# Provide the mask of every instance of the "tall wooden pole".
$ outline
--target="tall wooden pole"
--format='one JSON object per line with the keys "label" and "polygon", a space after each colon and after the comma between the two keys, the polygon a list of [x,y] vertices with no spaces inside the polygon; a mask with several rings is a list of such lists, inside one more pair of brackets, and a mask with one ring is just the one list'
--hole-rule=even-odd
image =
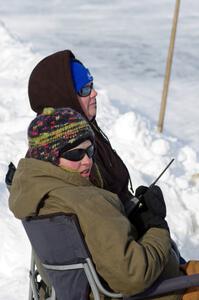
{"label": "tall wooden pole", "polygon": [[167,60],[166,69],[165,75],[164,82],[162,97],[160,110],[158,123],[157,128],[159,132],[162,132],[163,130],[164,117],[165,115],[167,101],[168,91],[169,87],[171,70],[172,64],[173,56],[175,41],[177,27],[178,21],[179,12],[180,6],[180,0],[176,0],[175,10],[174,15],[172,28],[170,40],[170,45],[169,47]]}

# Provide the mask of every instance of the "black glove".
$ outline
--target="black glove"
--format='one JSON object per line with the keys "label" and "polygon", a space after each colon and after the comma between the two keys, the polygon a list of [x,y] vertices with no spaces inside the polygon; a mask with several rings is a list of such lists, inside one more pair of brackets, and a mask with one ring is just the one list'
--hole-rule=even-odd
{"label": "black glove", "polygon": [[130,219],[132,223],[136,228],[140,237],[141,236],[150,228],[154,227],[159,228],[163,228],[169,230],[167,223],[165,219],[166,215],[166,207],[161,189],[157,186],[152,186],[154,187],[150,188],[143,186],[139,186],[136,190],[135,195],[140,201],[141,205],[131,214]]}

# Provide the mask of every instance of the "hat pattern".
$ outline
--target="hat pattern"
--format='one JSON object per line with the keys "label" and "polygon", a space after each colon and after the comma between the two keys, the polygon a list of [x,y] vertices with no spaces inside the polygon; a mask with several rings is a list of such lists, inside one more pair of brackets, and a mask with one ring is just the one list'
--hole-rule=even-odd
{"label": "hat pattern", "polygon": [[94,134],[90,126],[87,121],[83,118],[81,114],[70,108],[60,108],[56,109],[52,108],[45,108],[42,114],[38,115],[30,124],[28,130],[28,136],[29,148],[26,157],[29,157],[51,162],[56,165],[60,164],[59,163],[59,155],[62,148],[66,151],[78,145],[84,141],[89,140],[94,141]]}

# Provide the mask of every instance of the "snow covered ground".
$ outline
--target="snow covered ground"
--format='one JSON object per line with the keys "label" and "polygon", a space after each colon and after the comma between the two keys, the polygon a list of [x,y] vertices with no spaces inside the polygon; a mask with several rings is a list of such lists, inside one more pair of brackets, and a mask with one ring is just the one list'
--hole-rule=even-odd
{"label": "snow covered ground", "polygon": [[[0,43],[1,47],[0,58],[0,170],[0,235],[1,239],[0,256],[0,300],[27,299],[28,283],[28,270],[30,259],[30,247],[20,222],[14,219],[7,206],[8,194],[4,182],[8,164],[11,160],[16,164],[26,151],[26,128],[34,115],[29,106],[27,95],[27,84],[30,72],[38,61],[48,54],[66,48],[72,49],[89,67],[95,78],[98,91],[98,121],[110,139],[112,144],[126,163],[130,172],[134,188],[141,184],[149,185],[173,157],[175,161],[158,183],[164,191],[168,212],[167,219],[171,228],[172,235],[184,257],[199,259],[199,180],[198,137],[199,129],[198,122],[199,106],[198,101],[199,89],[198,85],[199,65],[197,54],[199,50],[198,27],[199,4],[197,0],[189,0],[182,2],[169,98],[169,103],[165,123],[165,132],[162,136],[156,132],[157,115],[159,108],[166,56],[173,12],[173,0],[148,0],[138,1],[134,0],[86,1],[74,0],[73,4],[69,1],[58,0],[40,1],[19,1],[9,0],[2,3],[0,9]],[[70,2],[70,11],[66,10]]]}

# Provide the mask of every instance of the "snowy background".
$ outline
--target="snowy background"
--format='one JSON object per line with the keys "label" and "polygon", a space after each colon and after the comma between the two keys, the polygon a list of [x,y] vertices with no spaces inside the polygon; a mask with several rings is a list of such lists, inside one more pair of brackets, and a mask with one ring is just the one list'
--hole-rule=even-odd
{"label": "snowy background", "polygon": [[88,66],[95,79],[95,84],[98,91],[98,122],[109,137],[113,146],[122,157],[130,172],[134,188],[142,184],[149,185],[172,158],[176,160],[158,183],[164,191],[168,212],[167,219],[171,228],[172,236],[177,243],[182,254],[187,259],[199,259],[199,152],[199,127],[198,123],[199,111],[199,80],[199,4],[198,0],[181,1],[181,5],[166,117],[163,135],[157,133],[156,127],[160,105],[164,74],[175,1],[167,0],[108,0],[94,0],[80,1],[56,0],[34,1],[0,0],[0,138],[0,238],[0,300],[27,300],[28,282],[28,271],[30,260],[30,247],[20,222],[13,217],[7,206],[8,194],[4,182],[8,162],[13,161],[17,166],[18,160],[26,153],[26,129],[34,114],[30,108],[27,93],[27,84],[30,73],[40,59],[56,51],[70,49]]}

